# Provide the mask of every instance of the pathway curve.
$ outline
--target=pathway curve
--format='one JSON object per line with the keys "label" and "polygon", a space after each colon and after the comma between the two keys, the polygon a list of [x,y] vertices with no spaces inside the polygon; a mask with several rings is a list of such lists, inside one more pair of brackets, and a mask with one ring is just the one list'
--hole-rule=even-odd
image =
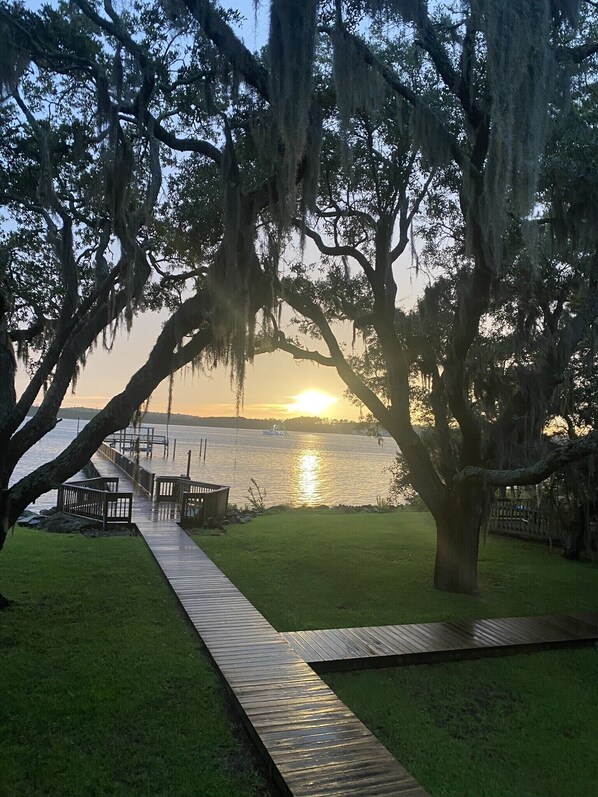
{"label": "pathway curve", "polygon": [[[266,759],[277,783],[284,793],[298,797],[371,797],[377,796],[427,797],[427,793],[355,716],[217,567],[179,527],[165,505],[154,506],[140,490],[134,490],[133,519],[201,638],[237,704],[250,732]],[[122,482],[130,481],[113,463],[98,455],[92,460],[102,476],[118,475]]]}

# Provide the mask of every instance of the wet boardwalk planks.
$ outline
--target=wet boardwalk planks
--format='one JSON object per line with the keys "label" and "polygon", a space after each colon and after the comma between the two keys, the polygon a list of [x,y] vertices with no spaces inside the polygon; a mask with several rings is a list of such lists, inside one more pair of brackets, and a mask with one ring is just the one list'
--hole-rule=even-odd
{"label": "wet boardwalk planks", "polygon": [[[426,797],[426,792],[336,696],[282,637],[178,526],[162,504],[155,509],[143,493],[134,492],[133,517],[151,551],[209,652],[237,704],[249,730],[265,757],[278,784],[284,793],[304,797],[358,797],[378,796]],[[99,456],[93,462],[103,475],[119,475],[124,483],[128,481],[112,463]]]}
{"label": "wet boardwalk planks", "polygon": [[281,635],[301,657],[319,671],[411,664],[452,659],[475,658],[484,656],[589,644],[598,641],[598,613],[573,614],[457,621],[309,631],[287,632]]}

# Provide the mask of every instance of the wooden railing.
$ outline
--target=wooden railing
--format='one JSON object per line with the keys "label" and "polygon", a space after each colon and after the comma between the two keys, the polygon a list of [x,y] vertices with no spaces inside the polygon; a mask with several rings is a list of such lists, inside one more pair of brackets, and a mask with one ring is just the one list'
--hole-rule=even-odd
{"label": "wooden railing", "polygon": [[225,517],[228,503],[229,487],[220,485],[195,481],[183,476],[177,477],[161,477],[156,477],[154,498],[157,502],[168,501],[180,504],[181,510],[181,525],[201,525],[209,519],[220,519]]}
{"label": "wooden railing", "polygon": [[202,525],[211,520],[218,521],[226,516],[230,487],[209,485],[191,482],[189,491],[183,492],[181,503],[181,517],[180,522],[181,526]]}
{"label": "wooden railing", "polygon": [[184,476],[155,476],[103,442],[98,450],[128,475],[158,502],[173,502],[180,506],[181,514],[180,525],[201,525],[211,519],[217,520],[225,517],[227,508],[230,488],[226,486],[196,481]]}
{"label": "wooden railing", "polygon": [[493,505],[489,525],[489,531],[534,539],[550,541],[559,538],[559,534],[551,515],[547,512],[538,508],[535,500],[525,499],[518,500],[508,499],[497,499]]}
{"label": "wooden railing", "polygon": [[100,446],[98,450],[125,473],[151,497],[153,494],[154,488],[155,474],[145,469],[135,461],[128,458],[104,442]]}
{"label": "wooden railing", "polygon": [[157,476],[154,483],[154,500],[158,502],[165,501],[180,503],[183,490],[181,484],[183,481],[188,485],[190,480],[183,476]]}
{"label": "wooden railing", "polygon": [[71,486],[80,486],[110,492],[118,492],[119,477],[110,477],[94,476],[92,477],[75,481],[66,482],[65,484]]}
{"label": "wooden railing", "polygon": [[101,521],[104,529],[110,524],[130,524],[132,512],[132,493],[118,492],[118,478],[95,478],[93,479],[63,483],[58,489],[57,506],[59,511],[73,515],[94,520]]}

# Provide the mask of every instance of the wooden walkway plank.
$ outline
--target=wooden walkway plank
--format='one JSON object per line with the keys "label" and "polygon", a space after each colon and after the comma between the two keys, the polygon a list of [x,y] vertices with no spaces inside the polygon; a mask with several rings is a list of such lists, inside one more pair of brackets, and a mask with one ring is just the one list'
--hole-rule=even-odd
{"label": "wooden walkway plank", "polygon": [[[160,504],[158,511],[145,496],[136,491],[133,504],[134,521],[229,688],[252,736],[265,756],[283,792],[294,797],[391,796],[427,797],[426,792],[326,685],[306,662],[247,600],[232,583],[178,526]],[[329,639],[314,640],[323,656],[341,655],[342,650]],[[103,475],[124,475],[108,460],[96,456],[94,463]]]}
{"label": "wooden walkway plank", "polygon": [[[501,618],[371,627],[332,629],[304,632],[285,632],[280,635],[316,670],[327,670],[383,666],[450,659],[506,653],[537,650],[555,647],[588,644],[598,642],[598,613],[529,617]],[[325,659],[325,642],[330,652],[329,657]],[[331,638],[335,641],[334,652],[330,643]]]}
{"label": "wooden walkway plank", "polygon": [[[423,789],[313,671],[426,662],[592,643],[598,641],[598,614],[587,612],[567,615],[503,618],[278,633],[218,568],[175,523],[172,512],[166,512],[162,503],[157,510],[145,496],[136,492],[133,504],[134,518],[146,542],[236,700],[239,711],[285,794],[301,797],[366,797],[400,795],[407,797],[427,797]],[[102,475],[114,475],[115,466],[106,460],[95,458]]]}

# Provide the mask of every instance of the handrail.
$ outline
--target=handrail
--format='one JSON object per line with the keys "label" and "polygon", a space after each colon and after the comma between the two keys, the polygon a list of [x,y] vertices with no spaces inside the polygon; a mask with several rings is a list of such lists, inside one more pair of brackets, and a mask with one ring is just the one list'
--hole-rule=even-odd
{"label": "handrail", "polygon": [[[132,515],[132,493],[111,491],[107,489],[99,489],[72,482],[65,482],[58,487],[57,509],[68,514],[95,520],[102,521],[103,528],[106,529],[108,523],[130,524]],[[105,481],[118,482],[118,479],[108,478]]]}
{"label": "handrail", "polygon": [[183,492],[187,492],[196,494],[209,493],[223,488],[223,485],[203,482],[197,480],[193,480],[185,476],[156,476],[155,483],[154,496],[156,501],[173,501],[180,502]]}
{"label": "handrail", "polygon": [[71,481],[64,483],[73,486],[87,487],[93,489],[99,489],[103,491],[107,491],[114,492],[118,491],[119,477],[91,477],[93,478]]}
{"label": "handrail", "polygon": [[153,493],[154,489],[155,474],[139,465],[136,461],[130,459],[119,452],[104,442],[100,444],[98,450],[125,473],[140,487],[151,497]]}
{"label": "handrail", "polygon": [[230,487],[226,486],[194,480],[186,476],[156,476],[143,468],[104,442],[99,446],[99,451],[110,460],[148,493],[156,502],[167,501],[179,504],[181,511],[181,525],[187,524],[191,521],[202,523],[210,519],[222,519],[226,514]]}
{"label": "handrail", "polygon": [[186,491],[182,493],[180,522],[183,527],[191,525],[202,525],[211,520],[218,522],[226,516],[230,488],[226,486],[220,486],[213,490],[198,492]]}
{"label": "handrail", "polygon": [[500,498],[492,506],[489,527],[490,532],[511,534],[532,539],[545,540],[549,541],[558,536],[554,529],[555,523],[549,512],[538,508],[535,500],[525,499],[518,500]]}

